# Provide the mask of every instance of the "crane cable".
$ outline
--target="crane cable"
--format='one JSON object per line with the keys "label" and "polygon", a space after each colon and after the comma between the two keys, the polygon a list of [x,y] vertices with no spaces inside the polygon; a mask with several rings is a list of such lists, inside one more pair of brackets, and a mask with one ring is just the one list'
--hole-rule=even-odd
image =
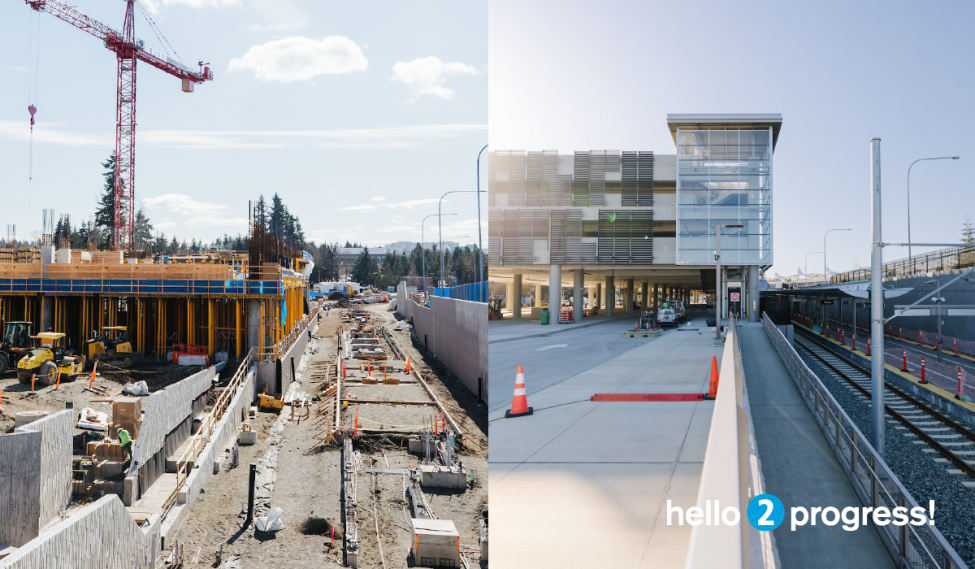
{"label": "crane cable", "polygon": [[[169,55],[169,48],[177,60],[185,66],[185,62],[183,62],[176,51],[168,41],[165,36],[150,16],[147,11],[139,0],[135,0],[135,3],[138,7],[149,24],[151,29],[165,52]],[[168,50],[165,46],[169,46]]]}
{"label": "crane cable", "polygon": [[[37,19],[37,41],[35,46],[34,38],[33,13],[29,14],[29,43],[28,66],[28,110],[31,116],[31,128],[29,142],[29,174],[27,198],[28,202],[27,214],[30,214],[30,202],[31,192],[30,190],[32,179],[33,145],[33,137],[34,115],[36,112],[36,104],[38,99],[40,36],[40,25],[41,15],[38,10]],[[34,60],[33,66],[31,63],[32,55]],[[33,50],[33,54],[29,52]]]}

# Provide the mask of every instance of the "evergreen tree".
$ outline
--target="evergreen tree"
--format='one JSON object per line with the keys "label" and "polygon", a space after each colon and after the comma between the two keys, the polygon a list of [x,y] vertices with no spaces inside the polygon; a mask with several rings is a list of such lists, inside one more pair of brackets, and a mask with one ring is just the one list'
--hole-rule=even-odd
{"label": "evergreen tree", "polygon": [[153,244],[153,240],[152,233],[153,227],[141,206],[137,211],[134,222],[134,236],[135,248],[138,250],[146,250],[151,248]]}
{"label": "evergreen tree", "polygon": [[975,244],[975,227],[972,222],[970,216],[966,215],[965,221],[963,222],[962,233],[962,242],[969,244]]}
{"label": "evergreen tree", "polygon": [[[104,236],[99,244],[100,248],[104,249],[114,245],[111,241],[114,235],[115,213],[115,173],[116,157],[114,151],[107,161],[103,163],[105,183],[103,187],[103,192],[97,204],[95,215],[95,225],[104,230]],[[123,200],[121,216],[124,222],[126,214]],[[121,184],[124,190],[124,179]]]}
{"label": "evergreen tree", "polygon": [[368,248],[364,248],[362,252],[354,263],[352,270],[352,280],[366,285],[372,271],[372,267],[374,261],[369,253]]}

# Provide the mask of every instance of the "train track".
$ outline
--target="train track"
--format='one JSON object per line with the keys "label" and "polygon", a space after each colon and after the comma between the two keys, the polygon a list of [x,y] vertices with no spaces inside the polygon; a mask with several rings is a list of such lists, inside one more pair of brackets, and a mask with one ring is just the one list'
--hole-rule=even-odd
{"label": "train track", "polygon": [[[923,449],[942,456],[934,461],[953,464],[957,469],[949,469],[949,473],[968,477],[961,483],[969,488],[975,488],[975,433],[907,393],[889,384],[885,384],[885,409],[887,414],[918,440],[912,441],[916,444],[926,444],[931,450]],[[797,350],[801,355],[806,355],[827,368],[834,376],[842,381],[845,387],[865,405],[871,405],[871,376],[869,371],[844,359],[814,342],[798,330],[795,339]]]}

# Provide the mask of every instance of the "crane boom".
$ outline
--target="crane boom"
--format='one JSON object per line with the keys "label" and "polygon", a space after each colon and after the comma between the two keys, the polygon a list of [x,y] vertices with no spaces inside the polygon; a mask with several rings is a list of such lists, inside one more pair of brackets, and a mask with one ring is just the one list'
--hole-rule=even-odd
{"label": "crane boom", "polygon": [[126,0],[126,11],[123,29],[121,33],[58,0],[24,0],[33,10],[46,12],[102,40],[105,46],[116,53],[118,69],[117,89],[114,214],[113,244],[116,249],[135,249],[134,217],[135,158],[136,68],[139,60],[181,79],[183,92],[193,92],[195,84],[214,79],[212,71],[200,61],[200,71],[193,71],[171,60],[164,60],[146,51],[140,41],[136,40],[134,33],[134,0]]}

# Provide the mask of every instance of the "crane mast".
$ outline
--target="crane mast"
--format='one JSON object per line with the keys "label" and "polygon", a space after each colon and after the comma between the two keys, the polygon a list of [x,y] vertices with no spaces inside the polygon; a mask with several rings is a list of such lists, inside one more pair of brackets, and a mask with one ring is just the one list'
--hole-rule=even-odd
{"label": "crane mast", "polygon": [[193,71],[174,61],[160,58],[146,51],[140,40],[136,40],[134,26],[134,0],[126,0],[126,10],[122,33],[91,18],[72,7],[57,0],[26,0],[27,4],[36,11],[44,11],[102,40],[107,48],[115,52],[117,60],[117,89],[113,242],[115,249],[134,249],[135,245],[135,154],[137,62],[140,60],[182,80],[182,91],[193,92],[195,84],[214,79],[212,71],[200,61],[200,71]]}

